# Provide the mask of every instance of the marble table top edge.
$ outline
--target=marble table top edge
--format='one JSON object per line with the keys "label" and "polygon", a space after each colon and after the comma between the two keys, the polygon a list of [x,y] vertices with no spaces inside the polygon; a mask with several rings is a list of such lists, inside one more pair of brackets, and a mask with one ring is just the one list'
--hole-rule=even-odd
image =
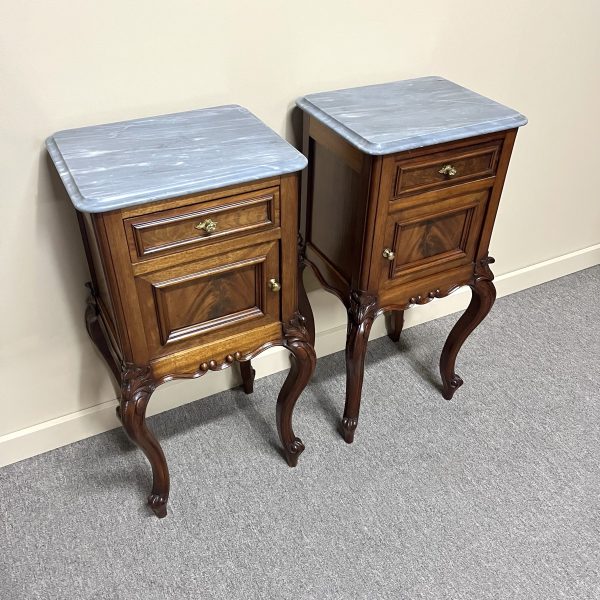
{"label": "marble table top edge", "polygon": [[[396,81],[310,94],[296,99],[296,105],[335,131],[358,149],[370,155],[383,155],[415,149],[437,144],[520,127],[526,125],[528,121],[525,116],[499,103],[439,76],[427,76],[406,80]],[[390,109],[390,98],[384,98],[383,105],[372,104],[372,95],[399,86],[407,87],[407,93],[411,93],[410,87],[425,84],[437,85],[443,94],[453,93],[459,97],[459,102],[464,102],[468,110],[471,103],[477,110],[477,104],[490,111],[495,111],[496,115],[492,118],[473,119],[473,123],[463,122],[453,125],[449,117],[447,126],[434,131],[423,119],[423,115],[418,115],[420,121],[412,126],[402,123],[402,119],[409,121],[411,115],[406,116],[398,111],[394,114]],[[356,129],[368,130],[370,117],[377,124],[372,127],[374,137],[382,132],[381,122],[384,122],[383,130],[389,139],[381,142],[374,141],[351,127],[348,123],[357,123]],[[435,106],[434,89],[431,99],[426,97],[426,101],[430,101],[432,111],[437,108],[445,109],[444,99],[437,99],[439,107]],[[323,99],[322,103],[331,108],[332,115],[312,100]],[[416,113],[421,107],[415,101]],[[392,137],[396,126],[397,136]],[[380,131],[376,130],[376,125],[380,125]],[[389,130],[385,129],[390,121]],[[341,116],[336,116],[341,110]],[[355,109],[354,114],[349,110]]]}
{"label": "marble table top edge", "polygon": [[[63,130],[48,137],[44,143],[76,210],[88,213],[99,213],[261,180],[301,171],[307,166],[307,158],[244,107],[236,104],[219,106]],[[61,141],[70,156],[68,161],[61,147]],[[232,108],[238,113],[230,118],[228,113]],[[80,180],[87,186],[87,192],[78,184]],[[110,158],[105,160],[96,158],[104,154]]]}

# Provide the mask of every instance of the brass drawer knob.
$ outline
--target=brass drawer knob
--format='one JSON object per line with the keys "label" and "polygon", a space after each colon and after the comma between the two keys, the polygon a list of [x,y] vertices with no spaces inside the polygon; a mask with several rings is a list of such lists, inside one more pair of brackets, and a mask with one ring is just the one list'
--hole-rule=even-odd
{"label": "brass drawer knob", "polygon": [[274,292],[278,292],[281,288],[281,286],[279,282],[274,278],[273,278],[268,281],[269,288]]}
{"label": "brass drawer knob", "polygon": [[211,233],[215,231],[217,228],[217,222],[212,221],[209,217],[194,227],[199,230],[203,230],[207,233]]}
{"label": "brass drawer knob", "polygon": [[456,168],[450,164],[447,164],[442,167],[439,171],[440,174],[450,177],[456,176],[458,172]]}
{"label": "brass drawer knob", "polygon": [[393,261],[395,257],[395,253],[389,248],[385,248],[382,253],[383,257],[389,260],[389,261]]}

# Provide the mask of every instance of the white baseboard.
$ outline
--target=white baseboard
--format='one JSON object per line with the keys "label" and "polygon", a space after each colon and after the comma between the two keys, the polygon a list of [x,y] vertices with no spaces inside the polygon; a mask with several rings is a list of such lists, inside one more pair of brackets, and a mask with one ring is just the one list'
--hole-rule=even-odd
{"label": "white baseboard", "polygon": [[[26,428],[0,437],[0,467],[22,460],[103,432],[119,426],[115,413],[116,399]],[[590,247],[499,276],[495,280],[498,296],[505,296],[577,271],[600,264],[600,244]],[[231,388],[241,383],[236,368],[217,373],[210,373],[198,380],[188,381],[175,381],[160,387],[155,393],[149,407],[148,415],[169,410],[187,403]],[[308,284],[310,300],[315,314],[317,335],[316,344],[317,355],[322,356],[342,350],[345,344],[346,324],[346,313],[338,299],[315,286],[313,280]],[[442,299],[406,312],[405,328],[462,310],[466,307],[469,299],[468,287]],[[253,360],[257,379],[289,368],[288,352],[281,349],[271,349]],[[374,325],[371,334],[371,339],[383,336],[386,332],[384,318],[378,318]]]}

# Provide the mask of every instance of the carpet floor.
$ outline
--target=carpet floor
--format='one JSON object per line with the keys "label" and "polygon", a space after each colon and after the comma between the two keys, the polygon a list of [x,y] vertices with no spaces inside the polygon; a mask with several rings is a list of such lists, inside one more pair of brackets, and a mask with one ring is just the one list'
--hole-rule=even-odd
{"label": "carpet floor", "polygon": [[385,338],[369,343],[361,417],[354,444],[348,447],[336,433],[344,396],[344,353],[319,358],[314,379],[297,405],[294,429],[307,445],[296,469],[289,469],[280,455],[274,420],[274,401],[285,376],[284,372],[257,381],[252,397],[237,388],[159,415],[150,420],[169,461],[172,484],[168,518],[158,521],[143,504],[150,480],[148,463],[119,429],[0,469],[0,598],[9,600],[166,599],[411,599],[597,599],[600,593],[600,266],[498,300],[490,315],[462,348],[457,369],[466,383],[448,403],[438,391],[437,359],[455,315],[405,330],[398,345]]}

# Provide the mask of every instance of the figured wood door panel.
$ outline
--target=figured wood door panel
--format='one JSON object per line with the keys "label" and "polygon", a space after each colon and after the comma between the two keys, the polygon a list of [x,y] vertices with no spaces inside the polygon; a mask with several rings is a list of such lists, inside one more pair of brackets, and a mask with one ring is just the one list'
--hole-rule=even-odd
{"label": "figured wood door panel", "polygon": [[[448,270],[474,261],[490,191],[484,190],[479,192],[449,198],[426,204],[398,210],[388,215],[384,240],[384,245],[373,258],[381,265],[380,282],[382,286],[391,285],[427,276],[434,272]],[[393,261],[388,260],[384,255],[386,248],[394,253]]]}
{"label": "figured wood door panel", "polygon": [[214,341],[220,337],[233,335],[280,320],[280,302],[279,293],[272,291],[268,284],[270,279],[280,280],[279,265],[279,241],[273,241],[229,252],[226,256],[217,256],[143,274],[136,277],[136,281],[149,349],[153,357]]}

